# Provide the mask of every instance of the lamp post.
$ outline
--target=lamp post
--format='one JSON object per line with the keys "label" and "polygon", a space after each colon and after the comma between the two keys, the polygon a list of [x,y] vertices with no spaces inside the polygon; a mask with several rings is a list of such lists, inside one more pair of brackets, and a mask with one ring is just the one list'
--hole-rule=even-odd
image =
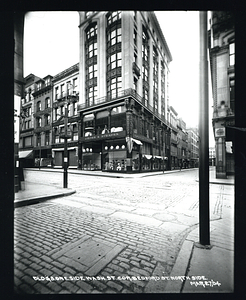
{"label": "lamp post", "polygon": [[63,180],[63,188],[67,188],[68,182],[68,171],[67,173],[68,165],[68,156],[67,141],[68,137],[67,133],[68,119],[68,101],[66,101],[64,105],[65,110],[64,123],[64,163],[63,161],[64,165]]}
{"label": "lamp post", "polygon": [[64,102],[64,116],[63,114],[64,120],[64,135],[60,135],[60,137],[64,139],[64,148],[63,167],[63,188],[67,188],[68,186],[68,170],[67,172],[68,166],[68,154],[67,139],[71,138],[71,136],[72,135],[68,134],[68,109],[69,99],[73,98],[77,98],[77,95],[74,95],[75,91],[74,90],[74,86],[71,84],[70,83],[68,89],[72,88],[72,92],[70,95],[67,91],[66,99]]}

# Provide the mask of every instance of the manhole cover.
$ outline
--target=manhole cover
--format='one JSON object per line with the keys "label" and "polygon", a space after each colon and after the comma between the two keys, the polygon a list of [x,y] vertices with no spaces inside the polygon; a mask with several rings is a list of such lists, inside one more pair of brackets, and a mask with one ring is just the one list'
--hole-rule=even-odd
{"label": "manhole cover", "polygon": [[87,237],[88,238],[84,237],[83,239],[74,243],[70,243],[65,245],[61,250],[53,254],[52,257],[58,259],[62,262],[74,268],[78,271],[90,276],[95,276],[99,272],[116,256],[124,249],[124,247],[116,244],[99,239]]}

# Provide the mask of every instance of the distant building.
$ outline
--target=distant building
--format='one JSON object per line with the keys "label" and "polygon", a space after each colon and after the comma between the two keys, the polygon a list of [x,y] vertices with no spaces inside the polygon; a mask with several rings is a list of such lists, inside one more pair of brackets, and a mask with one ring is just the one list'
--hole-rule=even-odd
{"label": "distant building", "polygon": [[188,134],[186,130],[186,123],[181,119],[183,118],[179,118],[177,121],[177,125],[178,133],[177,137],[178,137],[177,151],[178,161],[179,167],[183,168],[187,168],[189,164],[188,157]]}
{"label": "distant building", "polygon": [[34,145],[34,115],[33,117],[34,109],[34,98],[33,94],[36,90],[36,82],[41,79],[33,74],[30,74],[23,79],[25,80],[24,93],[21,102],[20,126],[20,130],[19,153],[19,157],[22,162],[24,167],[34,167],[34,151],[33,153]]}
{"label": "distant building", "polygon": [[209,165],[211,166],[215,166],[216,162],[216,154],[215,147],[209,147]]}
{"label": "distant building", "polygon": [[188,150],[189,156],[188,154],[189,165],[191,168],[196,167],[198,167],[199,161],[199,137],[198,128],[187,128],[188,138]]}
{"label": "distant building", "polygon": [[178,114],[172,106],[170,106],[169,109],[170,122],[171,130],[171,152],[171,169],[175,169],[179,167],[178,156],[178,151],[177,147],[178,143],[178,133],[177,122],[177,118]]}
{"label": "distant building", "polygon": [[35,82],[35,86],[34,91],[32,94],[33,98],[33,111],[34,133],[33,148],[34,152],[35,164],[37,166],[44,166],[51,165],[51,152],[52,130],[51,118],[52,110],[52,76],[48,75],[47,77],[41,78]]}
{"label": "distant building", "polygon": [[213,100],[213,127],[215,139],[216,159],[216,178],[225,178],[230,174],[234,174],[234,166],[233,145],[234,137],[232,129],[230,127],[235,125],[235,112],[234,108],[235,100],[235,31],[235,24],[233,12],[221,11],[213,11],[211,17],[211,27],[209,31],[209,42],[210,60]]}

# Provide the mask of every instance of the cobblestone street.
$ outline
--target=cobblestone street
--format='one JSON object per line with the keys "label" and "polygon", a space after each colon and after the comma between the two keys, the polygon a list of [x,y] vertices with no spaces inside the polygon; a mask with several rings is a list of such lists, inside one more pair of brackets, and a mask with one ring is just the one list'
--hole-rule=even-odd
{"label": "cobblestone street", "polygon": [[[67,293],[152,293],[158,290],[155,284],[159,284],[155,279],[170,275],[181,246],[188,233],[197,226],[198,220],[197,206],[198,198],[194,195],[198,194],[197,171],[193,170],[186,173],[153,176],[139,179],[97,178],[90,176],[83,176],[69,175],[70,185],[78,191],[75,195],[52,200],[42,203],[16,208],[15,213],[14,261],[15,267],[15,292],[24,294]],[[211,218],[220,218],[222,202],[218,202],[221,194],[221,186],[213,187],[217,198],[213,200],[214,204]],[[34,174],[27,174],[28,180],[50,180],[51,184],[57,183],[61,177],[58,173],[49,175],[41,173],[39,177]],[[166,280],[162,280],[159,292],[165,291]]]}
{"label": "cobblestone street", "polygon": [[[21,208],[16,211],[15,256],[15,277],[16,291],[26,293],[51,293],[68,292],[72,293],[97,292],[143,292],[149,280],[138,281],[122,280],[106,280],[107,276],[151,276],[157,266],[161,265],[168,275],[176,258],[172,255],[178,252],[182,236],[173,240],[173,236],[164,233],[164,231],[155,227],[149,227],[120,219],[97,215],[77,208],[52,204],[39,204],[33,206]],[[80,265],[67,263],[63,256],[53,259],[50,255],[52,250],[58,251],[64,247],[79,241],[85,237],[99,243],[107,243],[120,246],[122,251],[113,258],[104,269],[93,276],[104,276],[105,280],[96,280],[56,281],[52,282],[46,281],[35,281],[32,277],[61,276],[83,276]]]}

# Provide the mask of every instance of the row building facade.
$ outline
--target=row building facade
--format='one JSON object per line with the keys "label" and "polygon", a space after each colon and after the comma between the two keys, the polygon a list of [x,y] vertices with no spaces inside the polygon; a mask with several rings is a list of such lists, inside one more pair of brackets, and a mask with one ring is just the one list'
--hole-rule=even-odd
{"label": "row building facade", "polygon": [[210,63],[213,99],[213,117],[212,121],[215,140],[216,160],[216,178],[227,178],[228,175],[234,174],[234,163],[233,146],[234,136],[232,128],[235,124],[235,43],[235,22],[233,12],[221,11],[213,11],[211,14],[210,27],[211,27],[208,33],[209,37],[209,43]]}
{"label": "row building facade", "polygon": [[80,34],[80,58],[79,63],[53,76],[48,75],[44,78],[40,78],[32,74],[26,77],[26,93],[22,101],[22,123],[20,147],[22,157],[27,161],[32,159],[36,160],[36,166],[44,166],[63,167],[64,157],[65,131],[67,135],[68,166],[84,170],[95,170],[123,172],[137,172],[165,170],[192,166],[189,162],[188,134],[185,123],[169,103],[169,96],[168,92],[169,64],[173,59],[154,12],[129,11],[97,12],[89,12],[79,12],[80,20],[79,28]]}

